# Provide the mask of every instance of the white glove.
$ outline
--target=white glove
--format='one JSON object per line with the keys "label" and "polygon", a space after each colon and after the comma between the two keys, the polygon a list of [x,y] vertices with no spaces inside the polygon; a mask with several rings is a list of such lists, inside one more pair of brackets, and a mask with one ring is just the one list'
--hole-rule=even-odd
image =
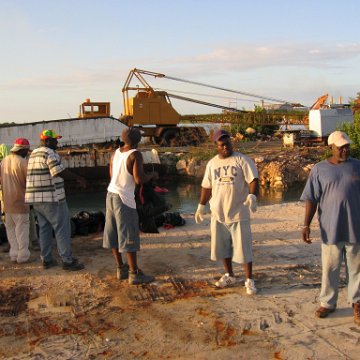
{"label": "white glove", "polygon": [[205,213],[205,205],[199,204],[197,210],[195,214],[195,220],[197,224],[201,224],[199,223],[203,222]]}
{"label": "white glove", "polygon": [[256,195],[252,194],[248,194],[246,200],[246,201],[242,204],[246,206],[248,205],[251,212],[253,213],[257,211],[257,199]]}

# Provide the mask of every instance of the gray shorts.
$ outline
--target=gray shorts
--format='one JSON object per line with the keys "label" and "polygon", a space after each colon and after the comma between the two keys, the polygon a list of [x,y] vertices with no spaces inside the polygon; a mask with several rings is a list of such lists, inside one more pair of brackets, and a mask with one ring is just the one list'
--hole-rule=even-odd
{"label": "gray shorts", "polygon": [[139,222],[138,217],[137,210],[129,207],[122,203],[119,195],[108,191],[106,199],[106,216],[103,239],[103,248],[117,248],[120,253],[125,252],[135,252],[140,250]]}
{"label": "gray shorts", "polygon": [[237,263],[244,264],[252,262],[253,258],[252,253],[252,240],[250,224],[250,220],[241,221],[229,224],[220,223],[213,217],[211,217],[211,260],[221,260],[227,258],[232,258],[233,261]]}

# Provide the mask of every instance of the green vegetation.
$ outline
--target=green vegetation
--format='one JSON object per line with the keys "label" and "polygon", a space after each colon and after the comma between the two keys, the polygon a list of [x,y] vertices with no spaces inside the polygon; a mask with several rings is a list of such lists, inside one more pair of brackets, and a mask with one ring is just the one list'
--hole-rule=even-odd
{"label": "green vegetation", "polygon": [[240,126],[245,128],[249,127],[264,126],[278,126],[284,121],[284,117],[291,119],[288,123],[302,123],[306,121],[307,115],[304,111],[298,110],[287,111],[281,110],[267,110],[257,106],[256,105],[254,111],[247,111],[233,112],[227,111],[220,114],[201,114],[183,115],[181,118],[183,123],[189,122],[196,123],[204,122],[222,124],[232,124],[235,126]]}
{"label": "green vegetation", "polygon": [[209,160],[217,154],[217,151],[214,145],[212,144],[211,143],[211,147],[204,146],[198,147],[191,147],[189,148],[187,153],[182,156],[183,159],[188,160],[193,159],[196,161],[207,161]]}
{"label": "green vegetation", "polygon": [[236,137],[237,134],[241,134],[244,136],[242,140],[243,141],[252,141],[259,138],[266,136],[272,136],[278,130],[279,126],[277,125],[262,125],[264,126],[258,125],[252,126],[250,127],[256,131],[253,133],[247,133],[246,130],[249,126],[248,126],[241,124],[232,124],[229,130],[232,135],[232,136]]}
{"label": "green vegetation", "polygon": [[347,133],[352,142],[351,147],[351,155],[352,157],[360,159],[360,116],[356,116],[358,117],[354,118],[354,123],[352,124],[343,124],[340,130],[341,130]]}
{"label": "green vegetation", "polygon": [[351,155],[352,157],[360,159],[360,109],[358,109],[358,105],[356,105],[360,100],[360,92],[357,93],[357,98],[353,99],[351,99],[350,103],[354,111],[354,123],[352,124],[343,124],[340,129],[341,130],[347,133],[352,142],[351,147]]}

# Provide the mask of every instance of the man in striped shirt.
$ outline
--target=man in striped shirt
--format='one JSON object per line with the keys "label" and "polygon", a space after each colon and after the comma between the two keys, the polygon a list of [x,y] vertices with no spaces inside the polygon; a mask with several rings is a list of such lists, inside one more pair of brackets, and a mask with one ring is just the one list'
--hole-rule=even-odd
{"label": "man in striped shirt", "polygon": [[57,264],[51,253],[52,247],[53,231],[55,234],[58,252],[62,260],[62,266],[64,270],[70,270],[75,271],[83,269],[84,265],[78,262],[78,260],[72,256],[71,245],[71,236],[70,217],[65,195],[64,184],[63,178],[59,176],[67,171],[61,163],[61,158],[56,152],[59,136],[54,130],[44,130],[40,136],[40,146],[32,151],[30,156],[27,170],[25,202],[33,205],[38,220],[39,230],[39,239],[41,251],[41,257],[44,269],[47,269]]}

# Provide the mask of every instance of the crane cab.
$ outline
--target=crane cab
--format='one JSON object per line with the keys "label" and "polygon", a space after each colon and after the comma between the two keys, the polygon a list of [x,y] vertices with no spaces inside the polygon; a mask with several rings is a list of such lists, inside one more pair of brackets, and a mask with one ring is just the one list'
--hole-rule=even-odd
{"label": "crane cab", "polygon": [[128,113],[125,115],[129,115],[130,119],[128,126],[139,125],[143,126],[150,125],[177,125],[180,121],[180,115],[173,107],[167,96],[167,92],[159,91],[139,90],[134,97],[127,98],[128,103],[127,105]]}

